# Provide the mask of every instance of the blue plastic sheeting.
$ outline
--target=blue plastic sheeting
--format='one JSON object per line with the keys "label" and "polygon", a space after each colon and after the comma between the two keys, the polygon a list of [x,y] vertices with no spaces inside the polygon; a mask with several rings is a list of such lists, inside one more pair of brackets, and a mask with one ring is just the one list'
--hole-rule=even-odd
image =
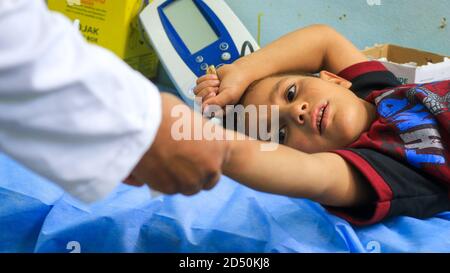
{"label": "blue plastic sheeting", "polygon": [[355,228],[342,219],[329,214],[318,204],[302,199],[297,199],[257,192],[224,177],[213,190],[190,197],[178,195],[152,198],[147,187],[137,188],[121,185],[107,199],[90,206],[83,205],[52,184],[26,170],[5,156],[0,155],[0,251],[7,252],[283,252],[450,252],[450,212],[442,213],[431,219],[422,220],[406,217],[398,217],[369,227]]}

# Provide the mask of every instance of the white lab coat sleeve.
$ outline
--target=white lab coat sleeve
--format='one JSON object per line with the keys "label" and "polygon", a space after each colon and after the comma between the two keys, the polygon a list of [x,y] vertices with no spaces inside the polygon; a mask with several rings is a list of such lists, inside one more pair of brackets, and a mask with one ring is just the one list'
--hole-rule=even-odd
{"label": "white lab coat sleeve", "polygon": [[158,129],[161,118],[161,99],[158,90],[151,82],[128,66],[109,51],[87,43],[66,17],[49,11],[42,0],[0,0],[0,150],[32,170],[58,184],[71,194],[85,202],[95,201],[103,197],[127,177],[151,145]]}

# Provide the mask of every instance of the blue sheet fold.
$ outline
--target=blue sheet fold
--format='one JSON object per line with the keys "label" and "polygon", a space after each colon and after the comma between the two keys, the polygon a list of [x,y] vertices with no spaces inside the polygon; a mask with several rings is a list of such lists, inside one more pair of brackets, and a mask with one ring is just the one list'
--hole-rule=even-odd
{"label": "blue sheet fold", "polygon": [[372,226],[355,228],[344,220],[329,214],[318,204],[307,200],[256,192],[224,176],[213,190],[189,197],[178,195],[152,198],[148,187],[137,188],[121,185],[107,198],[90,206],[80,203],[53,184],[28,171],[4,155],[0,155],[0,252],[7,252],[450,252],[450,211],[426,220],[420,220],[408,217],[397,217]]}

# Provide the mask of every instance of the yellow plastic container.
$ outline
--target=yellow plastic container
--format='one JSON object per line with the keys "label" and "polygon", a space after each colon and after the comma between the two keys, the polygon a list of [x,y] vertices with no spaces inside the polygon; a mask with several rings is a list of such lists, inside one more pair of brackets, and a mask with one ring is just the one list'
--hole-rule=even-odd
{"label": "yellow plastic container", "polygon": [[94,43],[110,50],[130,65],[130,66],[139,71],[145,76],[149,78],[155,77],[157,72],[158,60],[155,52],[145,41],[138,25],[138,13],[147,5],[148,1],[144,0],[47,0],[49,9],[60,12],[72,20],[80,20],[80,30],[87,41]]}

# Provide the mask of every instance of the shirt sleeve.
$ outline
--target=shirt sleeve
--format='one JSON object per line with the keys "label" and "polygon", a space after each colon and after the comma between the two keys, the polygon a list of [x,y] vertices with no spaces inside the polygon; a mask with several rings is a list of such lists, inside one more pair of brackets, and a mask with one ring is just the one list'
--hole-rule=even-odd
{"label": "shirt sleeve", "polygon": [[376,223],[392,216],[409,216],[421,219],[431,217],[440,212],[446,211],[450,209],[450,202],[448,196],[448,190],[443,184],[433,180],[425,174],[406,165],[388,156],[374,150],[368,149],[347,149],[335,151],[361,173],[365,180],[375,192],[376,200],[362,207],[348,208],[326,207],[331,212],[347,220],[353,224],[360,225],[366,225]]}
{"label": "shirt sleeve", "polygon": [[377,61],[368,61],[355,64],[341,71],[341,72],[337,75],[353,83],[350,89],[356,93],[361,99],[366,99],[371,92],[375,90],[381,90],[386,88],[395,87],[401,85],[401,84],[397,79],[394,74],[389,71],[383,64]]}
{"label": "shirt sleeve", "polygon": [[122,179],[126,178],[153,141],[161,119],[161,100],[157,88],[148,80],[105,49],[86,43],[70,21],[61,15],[49,12],[44,1],[14,0],[1,0],[0,8],[0,150],[18,161],[28,168],[60,185],[71,194],[86,202],[95,201],[109,193]]}

